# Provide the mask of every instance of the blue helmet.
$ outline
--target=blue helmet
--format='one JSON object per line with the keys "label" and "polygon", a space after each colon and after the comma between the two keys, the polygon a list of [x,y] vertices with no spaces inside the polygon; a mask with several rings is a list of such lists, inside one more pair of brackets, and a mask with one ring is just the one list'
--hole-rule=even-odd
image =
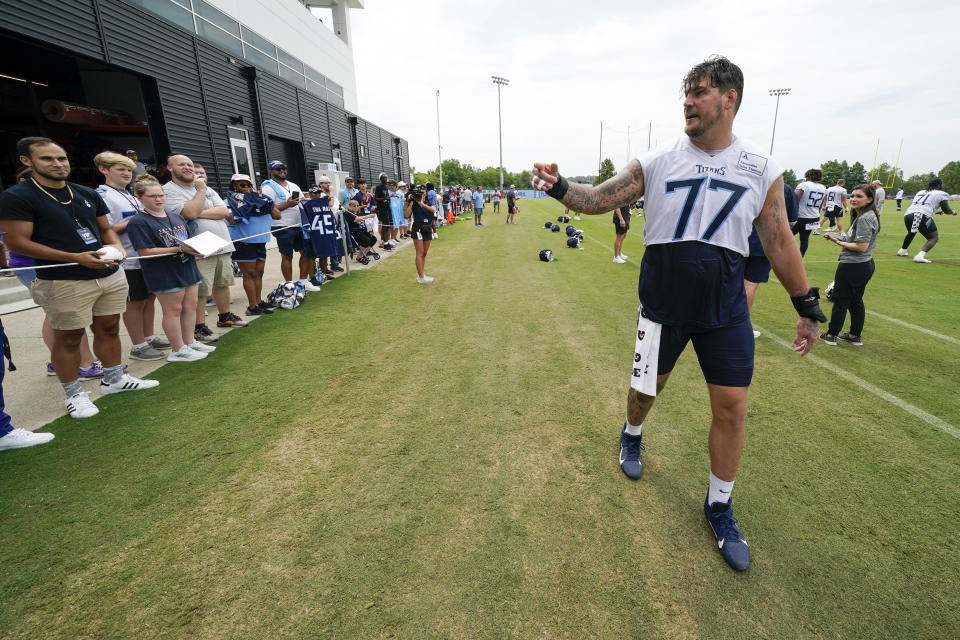
{"label": "blue helmet", "polygon": [[552,232],[559,232],[560,230],[560,228],[558,224],[553,224],[551,228]]}
{"label": "blue helmet", "polygon": [[581,239],[579,236],[570,236],[567,241],[567,248],[580,248]]}
{"label": "blue helmet", "polygon": [[554,258],[551,250],[547,249],[542,249],[539,253],[539,260],[546,262],[553,262]]}
{"label": "blue helmet", "polygon": [[550,229],[552,227],[553,223],[550,221],[546,221],[544,225],[545,230],[546,229]]}
{"label": "blue helmet", "polygon": [[567,236],[570,237],[574,235],[576,230],[574,226],[568,224],[565,229],[566,233]]}
{"label": "blue helmet", "polygon": [[557,218],[558,222],[563,223],[568,223],[571,221],[570,220],[569,216],[563,215],[562,215]]}

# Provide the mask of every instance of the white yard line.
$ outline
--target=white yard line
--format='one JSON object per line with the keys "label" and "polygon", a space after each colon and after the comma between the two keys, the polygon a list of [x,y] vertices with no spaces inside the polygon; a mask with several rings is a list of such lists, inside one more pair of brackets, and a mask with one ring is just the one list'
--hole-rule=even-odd
{"label": "white yard line", "polygon": [[911,329],[912,330],[926,334],[947,342],[960,345],[960,339],[939,333],[886,315],[867,309],[866,313],[882,319]]}

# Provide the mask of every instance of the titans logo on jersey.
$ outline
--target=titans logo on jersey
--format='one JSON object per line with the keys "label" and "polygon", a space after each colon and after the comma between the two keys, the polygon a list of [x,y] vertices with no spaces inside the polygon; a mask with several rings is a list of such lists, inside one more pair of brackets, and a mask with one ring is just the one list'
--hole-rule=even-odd
{"label": "titans logo on jersey", "polygon": [[313,254],[318,257],[340,256],[344,254],[340,229],[330,205],[330,201],[328,197],[310,199],[302,204],[302,221],[305,233],[305,241],[310,243]]}

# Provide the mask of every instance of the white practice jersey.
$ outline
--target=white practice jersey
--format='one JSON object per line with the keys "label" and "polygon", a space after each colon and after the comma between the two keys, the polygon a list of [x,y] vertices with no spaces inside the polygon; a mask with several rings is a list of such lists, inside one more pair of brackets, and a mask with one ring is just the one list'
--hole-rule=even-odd
{"label": "white practice jersey", "polygon": [[934,215],[936,211],[940,209],[942,202],[949,199],[949,194],[941,190],[920,190],[914,197],[910,206],[904,215],[920,213],[928,217]]}
{"label": "white practice jersey", "polygon": [[838,185],[826,189],[826,203],[825,208],[835,207],[836,209],[843,210],[843,203],[847,193],[845,188]]}
{"label": "white practice jersey", "polygon": [[753,228],[753,221],[760,212],[768,191],[773,183],[782,173],[782,168],[771,156],[734,135],[730,147],[716,152],[706,152],[696,147],[685,136],[670,147],[648,153],[639,159],[643,168],[645,187],[645,221],[644,238],[645,246],[685,241],[698,241],[733,250],[745,257],[749,255],[748,238]]}
{"label": "white practice jersey", "polygon": [[798,185],[796,191],[802,192],[799,198],[799,218],[804,219],[809,219],[814,218],[819,219],[820,215],[820,206],[826,194],[826,189],[822,184],[809,181],[805,181]]}

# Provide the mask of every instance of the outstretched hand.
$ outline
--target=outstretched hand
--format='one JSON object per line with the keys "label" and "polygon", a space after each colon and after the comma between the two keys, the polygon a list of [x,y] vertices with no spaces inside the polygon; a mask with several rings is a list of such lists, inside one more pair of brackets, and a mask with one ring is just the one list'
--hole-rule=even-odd
{"label": "outstretched hand", "polygon": [[801,356],[805,356],[812,349],[813,345],[819,337],[819,327],[815,320],[805,317],[799,317],[797,325],[797,333],[796,337],[791,345],[794,351],[798,352]]}
{"label": "outstretched hand", "polygon": [[542,191],[549,191],[559,180],[559,172],[557,163],[543,163],[535,162],[534,167],[530,174],[530,180],[532,188]]}

